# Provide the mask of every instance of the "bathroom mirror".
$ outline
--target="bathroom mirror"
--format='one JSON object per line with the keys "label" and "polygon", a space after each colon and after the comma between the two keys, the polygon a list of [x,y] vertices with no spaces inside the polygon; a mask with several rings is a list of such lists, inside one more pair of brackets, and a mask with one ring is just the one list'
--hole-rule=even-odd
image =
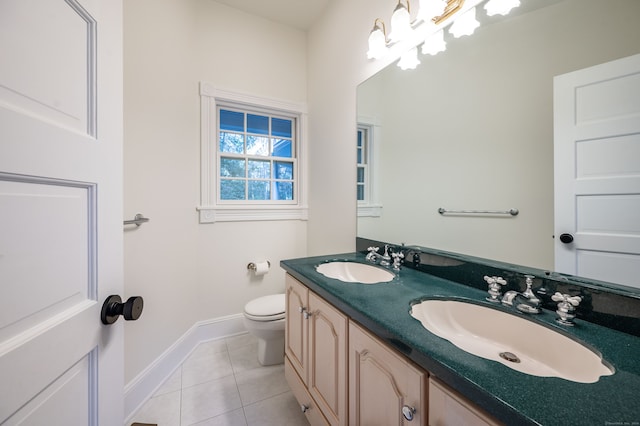
{"label": "bathroom mirror", "polygon": [[[435,56],[420,55],[421,64],[414,70],[402,71],[393,63],[360,85],[357,92],[357,119],[372,144],[361,152],[367,164],[362,170],[366,178],[362,191],[365,201],[359,202],[357,236],[368,239],[419,245],[548,270],[554,270],[553,135],[553,77],[559,75],[635,54],[640,52],[640,1],[626,0],[522,0],[521,11],[506,17],[484,17],[481,25],[473,35],[456,39],[446,34],[447,50]],[[440,215],[438,208],[453,210],[501,210],[518,209],[518,215]]]}

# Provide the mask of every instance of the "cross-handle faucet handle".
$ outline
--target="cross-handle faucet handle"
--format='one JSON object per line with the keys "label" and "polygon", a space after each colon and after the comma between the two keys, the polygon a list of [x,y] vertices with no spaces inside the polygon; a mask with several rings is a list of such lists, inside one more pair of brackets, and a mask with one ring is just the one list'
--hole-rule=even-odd
{"label": "cross-handle faucet handle", "polygon": [[379,247],[372,246],[367,248],[368,252],[368,253],[365,258],[368,261],[375,261],[375,255],[376,255],[379,248]]}
{"label": "cross-handle faucet handle", "polygon": [[493,303],[499,303],[501,294],[501,286],[507,284],[506,280],[501,277],[493,276],[484,276],[484,280],[488,283],[488,288],[489,286],[488,293],[489,295],[486,300]]}
{"label": "cross-handle faucet handle", "polygon": [[391,255],[393,259],[393,262],[392,266],[394,270],[400,270],[401,263],[405,256],[403,255],[405,254],[400,251],[396,252],[393,252]]}
{"label": "cross-handle faucet handle", "polygon": [[583,299],[579,296],[571,296],[567,294],[563,294],[559,292],[556,292],[555,294],[551,296],[552,301],[562,302],[560,303],[565,302],[577,307],[582,300]]}
{"label": "cross-handle faucet handle", "polygon": [[571,326],[575,325],[573,321],[575,317],[575,306],[576,308],[583,299],[579,296],[571,296],[567,294],[563,294],[559,292],[557,292],[550,297],[554,301],[559,302],[557,306],[558,306],[556,313],[559,317],[555,320],[559,323],[566,326]]}
{"label": "cross-handle faucet handle", "polygon": [[484,276],[484,280],[490,285],[495,283],[501,285],[506,285],[506,280],[501,277],[495,276]]}

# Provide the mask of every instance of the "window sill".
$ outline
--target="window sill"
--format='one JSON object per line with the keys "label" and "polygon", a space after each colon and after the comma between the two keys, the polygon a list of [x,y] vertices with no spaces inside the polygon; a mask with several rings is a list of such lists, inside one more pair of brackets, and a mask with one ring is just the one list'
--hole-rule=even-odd
{"label": "window sill", "polygon": [[382,214],[382,205],[359,205],[357,208],[357,217],[380,217]]}
{"label": "window sill", "polygon": [[294,220],[308,220],[308,207],[274,206],[198,206],[199,218],[200,223],[230,222],[257,221]]}

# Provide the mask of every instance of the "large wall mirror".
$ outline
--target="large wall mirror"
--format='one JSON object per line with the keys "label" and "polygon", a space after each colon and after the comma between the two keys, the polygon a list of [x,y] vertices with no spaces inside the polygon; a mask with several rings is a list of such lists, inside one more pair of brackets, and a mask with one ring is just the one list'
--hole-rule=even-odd
{"label": "large wall mirror", "polygon": [[[487,19],[475,34],[458,39],[447,38],[447,50],[435,56],[420,56],[421,64],[414,70],[401,71],[394,63],[361,84],[358,89],[358,121],[371,139],[365,168],[368,175],[360,203],[357,235],[363,238],[424,246],[550,270],[554,269],[554,221],[553,76],[640,53],[640,1],[633,0],[523,0],[520,12],[512,16]],[[440,215],[438,208],[461,210],[519,210],[519,215]]]}

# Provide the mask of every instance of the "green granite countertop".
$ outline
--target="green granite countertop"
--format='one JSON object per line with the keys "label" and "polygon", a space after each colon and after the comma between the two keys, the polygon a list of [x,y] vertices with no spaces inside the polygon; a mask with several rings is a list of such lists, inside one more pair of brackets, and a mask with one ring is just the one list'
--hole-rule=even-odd
{"label": "green granite countertop", "polygon": [[[525,316],[533,321],[538,321],[584,342],[599,351],[615,370],[615,374],[603,377],[596,383],[588,384],[576,383],[562,379],[530,376],[511,369],[497,362],[481,358],[463,351],[449,342],[430,333],[409,314],[411,302],[423,298],[452,298],[483,303],[486,293],[480,290],[404,267],[392,282],[375,284],[346,283],[326,277],[315,271],[315,266],[327,261],[338,260],[366,262],[361,252],[336,255],[283,260],[280,266],[312,290],[420,366],[477,404],[494,417],[508,425],[534,424],[547,425],[640,425],[640,338],[578,319],[575,327],[562,327],[554,322],[556,313],[544,310],[540,315]],[[509,308],[498,307],[507,311],[514,312]]]}

